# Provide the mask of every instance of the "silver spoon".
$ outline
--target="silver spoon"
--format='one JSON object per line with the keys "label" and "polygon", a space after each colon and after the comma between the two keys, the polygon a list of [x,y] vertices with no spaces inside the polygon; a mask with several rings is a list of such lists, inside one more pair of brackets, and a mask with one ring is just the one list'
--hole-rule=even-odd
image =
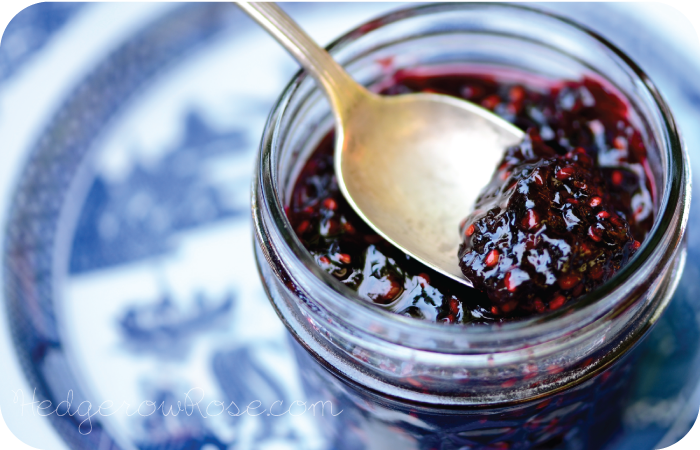
{"label": "silver spoon", "polygon": [[479,192],[487,184],[506,147],[520,143],[524,136],[522,131],[480,106],[445,95],[423,93],[394,96],[378,96],[360,85],[323,49],[316,44],[301,28],[274,3],[238,2],[239,6],[273,36],[319,84],[330,101],[336,121],[335,171],[341,192],[359,216],[379,234],[404,252],[437,271],[471,287],[471,282],[464,277],[458,265],[458,249],[462,239],[459,233],[459,222],[470,213]]}

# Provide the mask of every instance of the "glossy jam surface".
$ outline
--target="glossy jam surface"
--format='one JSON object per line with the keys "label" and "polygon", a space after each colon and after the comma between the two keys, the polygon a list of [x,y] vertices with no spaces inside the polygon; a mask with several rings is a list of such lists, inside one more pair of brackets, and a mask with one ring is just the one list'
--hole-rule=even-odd
{"label": "glossy jam surface", "polygon": [[508,320],[554,310],[601,285],[629,260],[645,237],[653,221],[653,184],[643,141],[626,102],[611,87],[591,77],[576,81],[554,81],[478,68],[461,68],[399,71],[379,89],[387,95],[415,92],[436,92],[464,98],[489,109],[527,132],[528,137],[521,145],[508,149],[490,184],[483,189],[473,212],[467,211],[460,230],[464,238],[460,253],[462,271],[474,282],[476,289],[470,289],[433,271],[404,254],[371,230],[354,212],[341,195],[333,169],[333,134],[325,137],[306,162],[295,183],[287,214],[296,234],[321,267],[365,298],[397,313],[436,322],[473,324]]}
{"label": "glossy jam surface", "polygon": [[640,245],[632,236],[625,212],[629,212],[625,205],[618,205],[608,192],[606,179],[585,149],[579,147],[562,156],[535,137],[530,135],[523,145],[508,150],[503,162],[477,201],[474,212],[462,223],[464,240],[460,248],[460,266],[465,276],[473,282],[474,287],[487,293],[494,305],[494,311],[508,313],[516,309],[540,312],[555,309],[606,282],[626,263]]}

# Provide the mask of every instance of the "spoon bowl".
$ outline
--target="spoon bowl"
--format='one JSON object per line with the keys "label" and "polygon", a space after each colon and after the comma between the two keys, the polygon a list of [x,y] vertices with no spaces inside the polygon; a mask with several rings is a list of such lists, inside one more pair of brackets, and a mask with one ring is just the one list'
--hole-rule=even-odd
{"label": "spoon bowl", "polygon": [[335,156],[335,169],[341,191],[356,212],[379,234],[402,250],[435,270],[469,285],[458,265],[458,251],[460,243],[459,224],[471,210],[481,189],[489,183],[492,171],[478,168],[495,168],[502,157],[504,149],[521,141],[523,132],[492,113],[474,104],[444,95],[423,93],[388,97],[368,96],[359,103],[353,113],[343,117],[342,133],[337,133]]}
{"label": "spoon bowl", "polygon": [[458,251],[460,243],[459,226],[461,220],[468,215],[482,187],[488,184],[492,170],[502,158],[505,149],[522,141],[523,132],[491,112],[472,103],[449,96],[427,93],[392,96],[378,96],[355,82],[339,64],[274,3],[238,2],[239,6],[283,45],[320,85],[330,102],[336,121],[335,170],[340,189],[347,201],[363,220],[379,234],[408,255],[439,272],[471,287],[459,268]]}

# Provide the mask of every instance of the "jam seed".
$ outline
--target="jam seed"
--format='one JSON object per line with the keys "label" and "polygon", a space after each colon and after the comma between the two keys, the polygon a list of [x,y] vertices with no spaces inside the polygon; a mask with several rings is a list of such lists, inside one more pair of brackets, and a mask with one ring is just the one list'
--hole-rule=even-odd
{"label": "jam seed", "polygon": [[539,185],[541,186],[545,183],[544,182],[540,174],[538,173],[534,175],[535,182]]}
{"label": "jam seed", "polygon": [[580,277],[577,275],[572,273],[561,276],[558,281],[561,289],[566,290],[572,289],[575,286],[580,282]]}
{"label": "jam seed", "polygon": [[296,230],[298,235],[302,235],[308,230],[310,226],[310,222],[308,220],[304,220],[297,228],[297,230]]}
{"label": "jam seed", "polygon": [[499,261],[500,257],[500,252],[499,254],[498,250],[494,249],[488,253],[485,259],[485,263],[487,267],[493,267],[497,265]]}
{"label": "jam seed", "polygon": [[599,228],[594,228],[594,226],[590,226],[592,227],[589,227],[588,234],[591,239],[599,243],[602,239],[602,232]]}
{"label": "jam seed", "polygon": [[535,228],[539,225],[539,217],[536,211],[531,209],[527,210],[525,219],[523,217],[522,224],[523,228],[528,229],[526,230],[531,230]]}
{"label": "jam seed", "polygon": [[354,234],[356,230],[352,224],[348,222],[345,222],[343,226],[345,231],[350,234]]}
{"label": "jam seed", "polygon": [[487,109],[492,110],[496,108],[501,101],[500,97],[498,95],[492,94],[482,100],[481,105],[483,107]]}
{"label": "jam seed", "polygon": [[635,251],[636,250],[641,246],[641,243],[639,241],[635,240],[632,245],[632,247]]}
{"label": "jam seed", "polygon": [[465,232],[466,236],[472,236],[475,230],[475,225],[473,224],[471,224],[466,230]]}
{"label": "jam seed", "polygon": [[329,197],[330,198],[326,198],[323,202],[323,206],[327,209],[331,211],[333,211],[337,209],[337,203],[333,198]]}
{"label": "jam seed", "polygon": [[[517,284],[511,280],[511,272],[507,272],[504,278],[504,281],[506,288],[509,292],[516,292],[518,284]],[[509,312],[505,310],[505,305],[503,308],[505,312]]]}
{"label": "jam seed", "polygon": [[557,179],[562,181],[572,176],[575,172],[574,168],[570,167],[563,167],[557,171],[556,176]]}
{"label": "jam seed", "polygon": [[602,203],[602,201],[601,197],[596,196],[591,198],[590,203],[589,203],[592,208],[594,208],[598,206]]}
{"label": "jam seed", "polygon": [[598,218],[601,219],[606,219],[610,217],[610,214],[606,211],[600,211],[597,215]]}
{"label": "jam seed", "polygon": [[391,283],[391,287],[387,293],[386,296],[387,298],[392,300],[394,299],[401,293],[402,289],[401,285],[396,281],[392,279]]}
{"label": "jam seed", "polygon": [[330,264],[331,261],[330,260],[327,256],[321,256],[319,259],[320,262],[324,264]]}
{"label": "jam seed", "polygon": [[623,175],[620,171],[616,170],[612,172],[611,176],[611,180],[614,185],[618,186],[622,184],[624,179]]}
{"label": "jam seed", "polygon": [[540,313],[544,312],[546,308],[542,301],[539,298],[534,301],[534,306],[537,312]]}
{"label": "jam seed", "polygon": [[351,262],[351,258],[349,254],[341,253],[337,255],[337,257],[340,262],[344,264],[350,264]]}
{"label": "jam seed", "polygon": [[499,315],[500,313],[499,308],[497,306],[493,306],[491,309],[491,313],[494,315]]}
{"label": "jam seed", "polygon": [[549,306],[550,310],[555,310],[559,308],[565,304],[566,298],[562,295],[558,295],[550,302]]}
{"label": "jam seed", "polygon": [[523,100],[525,96],[525,92],[523,88],[520,86],[513,86],[509,91],[509,99],[513,102],[519,102]]}

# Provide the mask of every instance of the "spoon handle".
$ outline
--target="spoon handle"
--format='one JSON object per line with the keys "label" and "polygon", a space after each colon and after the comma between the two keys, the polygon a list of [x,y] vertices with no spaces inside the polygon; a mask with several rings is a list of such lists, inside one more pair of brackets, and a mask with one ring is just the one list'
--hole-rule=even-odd
{"label": "spoon handle", "polygon": [[350,108],[363,97],[371,94],[365,88],[357,83],[331,56],[327,51],[322,48],[310,37],[274,2],[237,2],[238,6],[266,30],[298,61],[300,65],[312,75],[322,87],[330,101],[334,112],[339,116],[345,116],[344,111]]}

